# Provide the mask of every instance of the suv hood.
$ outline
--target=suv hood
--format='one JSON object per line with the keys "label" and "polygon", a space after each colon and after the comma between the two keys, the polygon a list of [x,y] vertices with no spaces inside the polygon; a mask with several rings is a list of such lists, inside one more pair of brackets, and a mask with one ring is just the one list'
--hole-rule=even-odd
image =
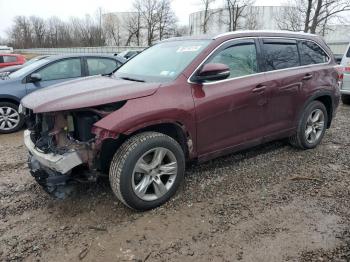
{"label": "suv hood", "polygon": [[22,99],[21,104],[26,108],[32,109],[34,113],[61,111],[96,106],[115,102],[137,98],[147,96],[154,94],[160,85],[156,83],[144,83],[129,81],[106,76],[93,76],[85,78],[62,83],[36,91],[26,96]]}

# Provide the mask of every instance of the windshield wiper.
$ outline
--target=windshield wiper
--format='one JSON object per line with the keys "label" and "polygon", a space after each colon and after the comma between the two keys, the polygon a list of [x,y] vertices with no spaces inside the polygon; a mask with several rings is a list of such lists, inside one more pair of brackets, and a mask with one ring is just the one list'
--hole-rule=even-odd
{"label": "windshield wiper", "polygon": [[144,80],[132,78],[126,77],[121,77],[121,79],[126,80],[138,82],[146,82]]}

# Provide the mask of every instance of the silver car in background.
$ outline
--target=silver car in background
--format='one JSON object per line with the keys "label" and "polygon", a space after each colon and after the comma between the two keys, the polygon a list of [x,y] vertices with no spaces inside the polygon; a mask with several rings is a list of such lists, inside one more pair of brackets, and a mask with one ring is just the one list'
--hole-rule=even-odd
{"label": "silver car in background", "polygon": [[344,104],[350,104],[350,43],[343,57],[341,63],[341,67],[342,65],[344,75],[343,82],[341,86],[341,97]]}

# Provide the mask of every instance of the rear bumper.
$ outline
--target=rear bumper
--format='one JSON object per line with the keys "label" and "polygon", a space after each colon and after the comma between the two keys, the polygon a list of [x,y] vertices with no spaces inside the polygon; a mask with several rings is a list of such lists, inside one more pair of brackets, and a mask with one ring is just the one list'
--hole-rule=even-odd
{"label": "rear bumper", "polygon": [[43,166],[62,174],[66,174],[75,167],[83,163],[80,157],[76,151],[72,150],[61,155],[50,153],[46,154],[42,152],[37,149],[32,141],[30,136],[31,132],[27,129],[24,133],[24,141],[25,145],[33,158],[39,162]]}
{"label": "rear bumper", "polygon": [[340,89],[340,93],[343,94],[350,95],[350,74],[344,74],[344,78]]}

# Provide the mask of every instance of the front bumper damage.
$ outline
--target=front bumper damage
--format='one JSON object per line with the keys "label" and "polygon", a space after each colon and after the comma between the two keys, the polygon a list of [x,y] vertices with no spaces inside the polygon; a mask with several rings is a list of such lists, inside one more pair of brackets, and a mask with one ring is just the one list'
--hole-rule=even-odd
{"label": "front bumper damage", "polygon": [[28,165],[31,174],[42,188],[53,197],[63,199],[72,194],[76,188],[76,178],[71,175],[72,169],[84,163],[78,153],[73,149],[61,155],[50,153],[44,153],[37,149],[31,139],[31,132],[27,129],[24,133],[24,142],[29,152]]}
{"label": "front bumper damage", "polygon": [[80,157],[77,152],[73,149],[61,155],[50,153],[45,154],[41,152],[37,149],[32,141],[30,136],[31,132],[27,129],[24,133],[24,141],[25,145],[34,159],[38,161],[42,165],[50,169],[59,173],[66,174],[75,167],[83,163],[82,159]]}

